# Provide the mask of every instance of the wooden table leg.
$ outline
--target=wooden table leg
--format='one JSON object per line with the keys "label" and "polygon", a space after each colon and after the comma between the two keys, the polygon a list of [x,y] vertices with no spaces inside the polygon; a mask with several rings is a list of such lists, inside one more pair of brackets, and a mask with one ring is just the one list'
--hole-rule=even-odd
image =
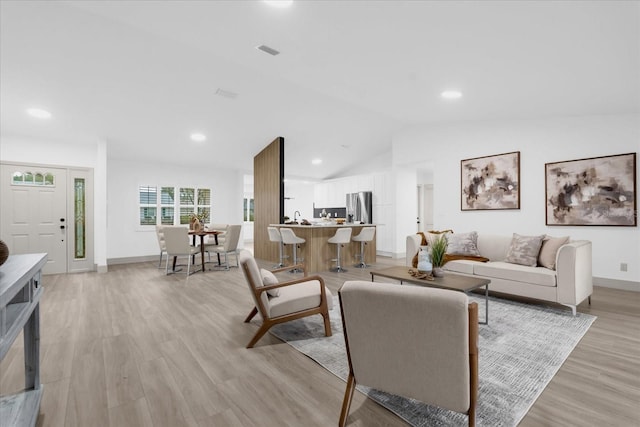
{"label": "wooden table leg", "polygon": [[205,250],[204,239],[205,235],[203,233],[200,237],[201,256],[202,266],[202,272],[205,272]]}

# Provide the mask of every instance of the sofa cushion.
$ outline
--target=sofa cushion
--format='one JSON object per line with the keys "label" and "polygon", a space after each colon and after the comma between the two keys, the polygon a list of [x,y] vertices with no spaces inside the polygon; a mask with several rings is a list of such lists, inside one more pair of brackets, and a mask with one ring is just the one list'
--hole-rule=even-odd
{"label": "sofa cushion", "polygon": [[565,244],[569,242],[569,236],[559,237],[552,237],[547,235],[543,240],[539,255],[538,256],[538,265],[544,267],[555,270],[556,265],[556,259],[557,253],[560,247]]}
{"label": "sofa cushion", "polygon": [[450,261],[443,265],[444,270],[458,273],[467,274],[474,274],[474,266],[479,263],[477,261],[463,260],[458,260]]}
{"label": "sofa cushion", "polygon": [[429,230],[425,235],[427,243],[430,246],[443,235],[445,235],[448,239],[451,234],[453,234],[453,230],[449,229],[440,231],[436,230]]}
{"label": "sofa cushion", "polygon": [[448,243],[447,250],[447,254],[480,256],[477,246],[477,241],[478,235],[476,231],[473,231],[468,233],[452,234],[447,234]]}
{"label": "sofa cushion", "polygon": [[[265,269],[261,269],[261,275],[263,286],[266,286],[278,284],[279,282],[275,275],[270,271]],[[278,287],[277,289],[267,290],[267,294],[273,297],[278,297],[280,294],[280,290]]]}
{"label": "sofa cushion", "polygon": [[[487,263],[474,263],[473,274],[483,276],[489,278],[497,278],[519,282],[530,283],[536,285],[554,287],[556,286],[556,275],[555,271],[542,267],[532,267],[504,262],[491,262]],[[457,263],[463,261],[455,261]]]}
{"label": "sofa cushion", "polygon": [[[275,317],[320,306],[321,297],[320,296],[320,289],[321,283],[317,280],[309,280],[311,281],[296,284],[291,286],[286,286],[281,288],[280,297],[270,299],[270,316]],[[332,295],[328,288],[325,285],[325,291],[327,298],[328,308],[332,309],[333,306]]]}
{"label": "sofa cushion", "polygon": [[542,240],[545,236],[544,235],[534,236],[523,236],[516,233],[513,233],[511,244],[505,260],[506,262],[528,266],[536,266],[539,252],[542,244]]}

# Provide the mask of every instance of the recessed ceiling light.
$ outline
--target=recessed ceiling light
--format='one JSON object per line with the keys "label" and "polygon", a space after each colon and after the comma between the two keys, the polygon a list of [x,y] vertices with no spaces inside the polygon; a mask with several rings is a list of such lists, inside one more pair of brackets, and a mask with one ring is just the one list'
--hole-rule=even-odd
{"label": "recessed ceiling light", "polygon": [[293,0],[264,0],[265,3],[273,7],[280,8],[285,8],[290,6],[293,4]]}
{"label": "recessed ceiling light", "polygon": [[314,165],[318,165],[322,163],[322,159],[321,159],[315,158],[317,159],[313,159],[311,163]]}
{"label": "recessed ceiling light", "polygon": [[47,119],[51,118],[51,113],[45,110],[37,108],[29,108],[28,110],[27,108],[27,113],[33,117],[41,119]]}
{"label": "recessed ceiling light", "polygon": [[190,136],[191,140],[195,141],[196,142],[202,142],[206,140],[206,136],[204,134],[200,133],[192,133]]}
{"label": "recessed ceiling light", "polygon": [[458,99],[462,97],[462,93],[460,91],[454,90],[446,90],[448,91],[444,91],[441,93],[441,97],[445,99]]}

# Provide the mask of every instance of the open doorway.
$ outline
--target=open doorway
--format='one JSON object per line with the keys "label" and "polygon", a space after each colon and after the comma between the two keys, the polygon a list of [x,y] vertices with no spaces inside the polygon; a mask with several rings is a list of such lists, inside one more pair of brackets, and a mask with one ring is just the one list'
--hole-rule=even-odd
{"label": "open doorway", "polygon": [[434,227],[433,180],[433,172],[431,168],[429,169],[418,169],[417,172],[417,225],[417,231],[423,232],[425,231],[432,230]]}

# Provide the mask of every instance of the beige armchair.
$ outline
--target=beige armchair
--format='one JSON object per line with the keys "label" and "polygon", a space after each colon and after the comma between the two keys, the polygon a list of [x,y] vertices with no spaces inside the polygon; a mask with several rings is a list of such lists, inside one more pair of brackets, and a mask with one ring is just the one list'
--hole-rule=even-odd
{"label": "beige armchair", "polygon": [[341,427],[346,424],[356,383],[386,392],[415,399],[428,404],[467,414],[470,426],[474,426],[478,387],[478,322],[477,303],[469,303],[465,293],[439,289],[364,281],[346,281],[339,291],[349,372],[339,423]]}
{"label": "beige armchair", "polygon": [[[323,279],[319,276],[307,276],[305,269],[304,277],[279,283],[273,273],[290,270],[291,266],[273,270],[260,269],[251,253],[244,249],[239,256],[240,264],[254,301],[255,306],[244,321],[248,323],[259,312],[263,320],[262,324],[246,348],[252,348],[263,335],[274,325],[317,314],[322,315],[324,320],[325,336],[332,336],[328,310],[333,308],[332,294],[325,286]],[[303,265],[293,266],[304,269]]]}

